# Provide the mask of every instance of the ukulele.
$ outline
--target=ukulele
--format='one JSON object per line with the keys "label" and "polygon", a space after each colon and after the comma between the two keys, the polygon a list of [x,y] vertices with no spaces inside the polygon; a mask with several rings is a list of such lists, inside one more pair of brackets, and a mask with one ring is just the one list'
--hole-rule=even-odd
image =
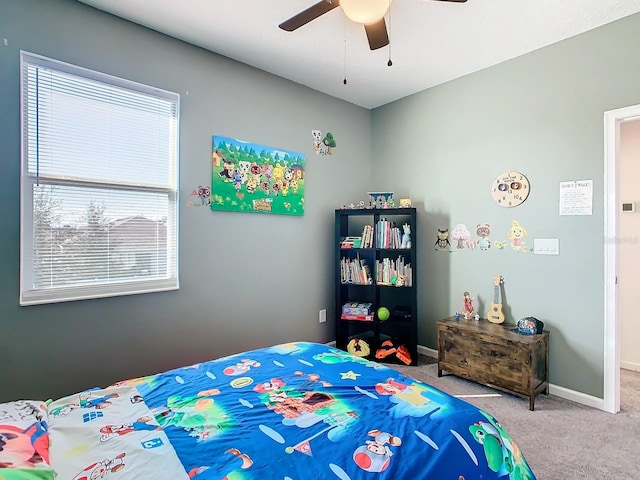
{"label": "ukulele", "polygon": [[502,303],[499,302],[500,290],[500,286],[503,282],[503,277],[500,275],[496,275],[494,278],[494,298],[487,316],[489,321],[493,323],[499,324],[504,322],[505,318],[502,309]]}

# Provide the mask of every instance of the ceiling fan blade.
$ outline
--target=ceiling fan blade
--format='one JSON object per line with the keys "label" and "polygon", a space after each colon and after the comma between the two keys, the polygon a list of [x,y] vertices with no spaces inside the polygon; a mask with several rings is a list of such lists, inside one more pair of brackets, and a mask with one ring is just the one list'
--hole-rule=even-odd
{"label": "ceiling fan blade", "polygon": [[280,24],[279,28],[290,32],[295,30],[339,6],[339,0],[322,0]]}
{"label": "ceiling fan blade", "polygon": [[369,44],[371,50],[375,50],[385,46],[389,44],[389,40],[387,32],[386,25],[384,17],[377,22],[372,24],[364,25],[366,33],[368,38]]}

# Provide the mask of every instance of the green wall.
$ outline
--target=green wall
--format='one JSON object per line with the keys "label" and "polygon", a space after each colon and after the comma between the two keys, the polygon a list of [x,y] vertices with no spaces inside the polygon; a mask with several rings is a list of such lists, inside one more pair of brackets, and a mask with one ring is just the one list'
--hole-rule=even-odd
{"label": "green wall", "polygon": [[[331,317],[326,324],[318,324],[318,310],[325,308],[332,313],[333,210],[338,204],[356,201],[350,191],[366,191],[370,178],[370,111],[355,106],[117,18],[72,0],[0,0],[0,205],[0,249],[3,259],[0,271],[0,400],[55,397],[134,376],[151,373],[256,347],[293,340],[330,341],[334,337]],[[25,50],[175,92],[181,94],[180,171],[180,291],[25,307],[19,307],[19,183],[20,165],[19,50]],[[186,206],[193,188],[210,182],[211,136],[215,133],[307,154],[304,217],[218,212]],[[338,144],[333,156],[317,156],[312,149],[311,129],[333,132]]]}
{"label": "green wall", "polygon": [[[603,382],[604,244],[615,239],[604,239],[604,141],[603,112],[640,103],[640,13],[545,48],[375,109],[372,113],[372,147],[375,187],[390,189],[411,197],[420,210],[420,227],[417,237],[420,246],[419,293],[421,316],[419,343],[436,349],[436,321],[462,308],[462,292],[469,289],[484,313],[493,299],[493,276],[504,275],[504,302],[508,322],[532,315],[542,320],[550,333],[550,379],[553,384],[602,398]],[[526,243],[532,247],[534,238],[559,238],[560,256],[547,256],[516,252],[508,244],[505,250],[456,250],[449,254],[433,250],[437,229],[464,223],[473,233],[477,224],[490,223],[493,241],[506,240],[512,220],[518,220],[528,233]],[[503,208],[492,202],[490,186],[498,174],[512,170],[523,172],[532,184],[528,200],[516,208]],[[593,179],[593,214],[589,216],[559,216],[559,182]]]}

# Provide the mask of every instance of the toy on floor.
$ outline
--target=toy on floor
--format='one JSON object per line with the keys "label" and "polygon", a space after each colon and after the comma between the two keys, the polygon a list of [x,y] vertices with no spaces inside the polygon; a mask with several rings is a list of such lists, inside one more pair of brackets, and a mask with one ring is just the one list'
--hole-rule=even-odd
{"label": "toy on floor", "polygon": [[393,344],[390,340],[386,340],[382,342],[382,343],[380,348],[376,352],[375,357],[378,359],[383,359],[395,353],[396,353],[396,349]]}
{"label": "toy on floor", "polygon": [[401,361],[407,365],[411,365],[412,361],[410,353],[406,346],[400,345],[396,347],[391,340],[384,340],[381,345],[380,348],[376,350],[375,357],[378,359],[384,359],[394,354]]}
{"label": "toy on floor", "polygon": [[357,338],[352,338],[347,345],[347,351],[353,355],[360,357],[367,357],[371,353],[370,348],[367,342],[361,339]]}
{"label": "toy on floor", "polygon": [[410,365],[412,362],[411,356],[409,350],[403,345],[399,345],[401,346],[397,347],[396,356],[398,359],[407,365]]}

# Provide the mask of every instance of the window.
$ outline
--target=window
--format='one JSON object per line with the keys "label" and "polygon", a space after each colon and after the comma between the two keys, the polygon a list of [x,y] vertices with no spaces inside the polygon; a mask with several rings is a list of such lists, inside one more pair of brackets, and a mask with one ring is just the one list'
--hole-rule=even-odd
{"label": "window", "polygon": [[21,52],[22,147],[21,194],[21,277],[20,304],[24,305],[178,289],[177,231],[178,227],[177,198],[179,95],[28,53]]}

